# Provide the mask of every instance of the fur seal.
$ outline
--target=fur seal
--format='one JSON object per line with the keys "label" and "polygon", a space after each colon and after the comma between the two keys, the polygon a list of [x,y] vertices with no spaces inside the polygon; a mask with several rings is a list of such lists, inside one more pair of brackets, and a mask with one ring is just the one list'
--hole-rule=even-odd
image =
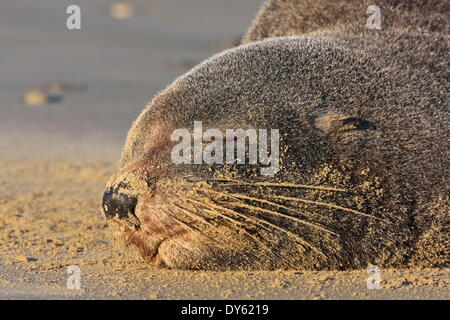
{"label": "fur seal", "polygon": [[[417,0],[405,2],[394,0],[374,1],[381,8],[382,30],[369,30],[365,26],[368,1],[270,0],[265,3],[239,46],[214,56],[179,78],[153,99],[134,123],[128,135],[118,171],[109,180],[102,202],[103,214],[115,227],[120,237],[139,249],[143,257],[160,266],[188,269],[233,270],[292,268],[301,269],[352,269],[374,264],[380,267],[449,267],[449,112],[448,23],[448,2]],[[204,128],[279,129],[280,168],[275,175],[260,175],[258,164],[174,164],[170,155],[176,143],[170,138],[175,129],[192,128],[195,121],[201,121]]]}

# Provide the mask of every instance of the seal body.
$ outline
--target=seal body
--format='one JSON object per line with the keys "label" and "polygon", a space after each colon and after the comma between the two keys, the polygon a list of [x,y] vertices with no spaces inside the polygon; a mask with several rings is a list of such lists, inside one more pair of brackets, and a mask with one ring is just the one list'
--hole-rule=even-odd
{"label": "seal body", "polygon": [[[174,268],[225,270],[291,268],[304,269],[350,269],[375,264],[381,267],[428,266],[448,266],[449,242],[448,224],[449,182],[448,34],[446,22],[436,22],[446,9],[426,1],[413,1],[408,9],[396,1],[379,1],[386,14],[382,30],[365,30],[357,13],[352,22],[348,12],[321,1],[280,0],[266,2],[243,40],[243,45],[214,56],[178,79],[152,100],[132,126],[123,152],[119,171],[109,180],[102,205],[106,217],[115,226],[120,237],[139,249],[143,257],[159,265]],[[204,129],[277,129],[279,133],[279,169],[275,175],[261,175],[259,164],[174,164],[171,154],[177,142],[170,138],[174,131],[182,128],[192,132],[194,122],[201,122]],[[360,12],[361,2],[354,1],[344,7],[352,12]],[[328,21],[334,11],[336,25]]]}

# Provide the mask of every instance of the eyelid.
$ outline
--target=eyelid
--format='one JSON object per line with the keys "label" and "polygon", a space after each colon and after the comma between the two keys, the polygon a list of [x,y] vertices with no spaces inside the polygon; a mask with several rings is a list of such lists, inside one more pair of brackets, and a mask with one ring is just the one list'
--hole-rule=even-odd
{"label": "eyelid", "polygon": [[354,117],[339,115],[325,115],[314,118],[314,125],[316,128],[328,133],[344,132],[360,130],[372,130],[376,129],[375,124],[371,122],[358,117]]}

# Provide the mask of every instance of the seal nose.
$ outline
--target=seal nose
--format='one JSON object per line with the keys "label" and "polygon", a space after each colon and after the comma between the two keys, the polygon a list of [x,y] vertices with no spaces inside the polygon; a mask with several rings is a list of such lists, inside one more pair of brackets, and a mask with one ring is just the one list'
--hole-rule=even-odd
{"label": "seal nose", "polygon": [[135,215],[134,211],[137,204],[137,198],[126,194],[117,192],[117,188],[108,188],[104,193],[102,199],[102,208],[106,219],[116,221],[130,227],[134,227],[135,229],[139,229],[140,223],[138,219]]}

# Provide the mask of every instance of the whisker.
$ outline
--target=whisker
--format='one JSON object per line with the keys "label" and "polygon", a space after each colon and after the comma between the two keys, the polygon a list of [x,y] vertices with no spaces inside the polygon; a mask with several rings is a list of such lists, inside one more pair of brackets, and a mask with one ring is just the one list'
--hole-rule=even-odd
{"label": "whisker", "polygon": [[[340,188],[324,186],[318,186],[298,184],[288,183],[265,182],[247,182],[231,179],[205,179],[212,182],[218,181],[225,182],[233,182],[235,186],[255,186],[272,187],[293,188],[316,189],[314,190],[330,191],[347,192],[348,190]],[[221,185],[224,186],[231,186],[231,184]]]}
{"label": "whisker", "polygon": [[[249,208],[279,216],[314,228],[318,229],[336,236],[340,236],[334,232],[319,225],[291,216],[275,211],[249,205],[244,204],[242,205]],[[277,203],[262,199],[240,194],[231,194],[220,192],[215,191],[202,188],[197,188],[203,191],[212,193],[233,198],[239,198],[258,202],[268,204],[274,206],[293,212],[301,214],[303,213],[288,207],[281,205]]]}
{"label": "whisker", "polygon": [[282,196],[276,195],[268,195],[268,197],[276,198],[277,199],[289,201],[300,202],[322,206],[340,210],[367,217],[370,218],[386,222],[386,221],[382,219],[362,212],[330,203],[304,199],[299,198]]}
{"label": "whisker", "polygon": [[214,242],[216,242],[218,241],[210,237],[200,230],[196,228],[192,227],[185,222],[180,219],[179,219],[172,214],[172,213],[167,210],[164,210],[164,212],[170,216],[173,219],[179,223],[188,230],[197,233],[206,238]]}
{"label": "whisker", "polygon": [[170,218],[176,221],[185,228],[190,231],[196,232],[200,232],[200,231],[195,229],[190,226],[185,222],[181,220],[176,217],[168,210],[161,209],[163,212],[170,216]]}
{"label": "whisker", "polygon": [[[185,199],[188,201],[196,203],[200,205],[209,207],[213,209],[220,209],[224,211],[229,213],[234,214],[246,220],[251,220],[255,222],[255,223],[263,228],[269,232],[273,231],[263,225],[261,225],[259,221],[253,218],[240,213],[228,208],[226,208],[222,206],[210,203],[202,203],[196,200],[192,199]],[[218,212],[214,212],[223,218],[231,221],[235,223],[244,227],[246,227],[246,224],[244,224],[234,218],[224,215]],[[205,197],[205,199],[210,200],[210,199]]]}
{"label": "whisker", "polygon": [[[186,229],[193,232],[198,233],[202,236],[211,240],[213,241],[215,240],[211,239],[201,232],[201,231],[194,228],[186,224],[186,223],[179,219],[174,216],[170,211],[162,209],[164,210],[161,211],[165,212],[168,215],[173,219],[179,223]],[[178,244],[183,247],[184,247],[185,242],[181,241],[175,237],[170,240]],[[191,247],[190,246],[189,250],[198,252],[200,254],[202,253],[200,249],[194,246],[193,248]]]}
{"label": "whisker", "polygon": [[[223,235],[225,235],[222,231],[205,219],[204,217],[196,215],[195,213],[191,211],[186,208],[179,205],[180,204],[175,204],[175,207],[181,211],[185,214],[192,218],[205,224],[209,226],[215,230],[219,233]],[[196,208],[199,210],[201,209]]]}
{"label": "whisker", "polygon": [[[296,239],[303,248],[307,247],[324,257],[327,260],[327,256],[321,251],[296,234],[288,230],[286,230],[272,223],[265,220],[264,219],[264,223],[271,226],[271,227],[287,234]],[[257,220],[257,225],[261,225],[260,221]],[[228,209],[221,206],[218,206],[219,208],[224,209]],[[233,212],[235,212],[234,209]]]}
{"label": "whisker", "polygon": [[[248,236],[261,245],[270,252],[276,256],[271,249],[264,244],[260,239],[251,234],[245,230],[246,225],[240,222],[233,218],[222,214],[216,210],[215,209],[212,213],[217,215],[225,219],[232,221],[232,222],[242,226],[243,227],[242,231]],[[214,209],[218,208],[227,211],[238,214],[238,213],[233,210],[219,206],[211,204],[201,203],[195,200],[191,199],[185,199],[187,200],[198,203],[201,205],[209,207]],[[241,215],[246,219],[249,219],[245,215]],[[202,209],[200,210],[204,210],[206,209]],[[211,212],[209,209],[208,211]],[[271,231],[270,229],[267,230]]]}

